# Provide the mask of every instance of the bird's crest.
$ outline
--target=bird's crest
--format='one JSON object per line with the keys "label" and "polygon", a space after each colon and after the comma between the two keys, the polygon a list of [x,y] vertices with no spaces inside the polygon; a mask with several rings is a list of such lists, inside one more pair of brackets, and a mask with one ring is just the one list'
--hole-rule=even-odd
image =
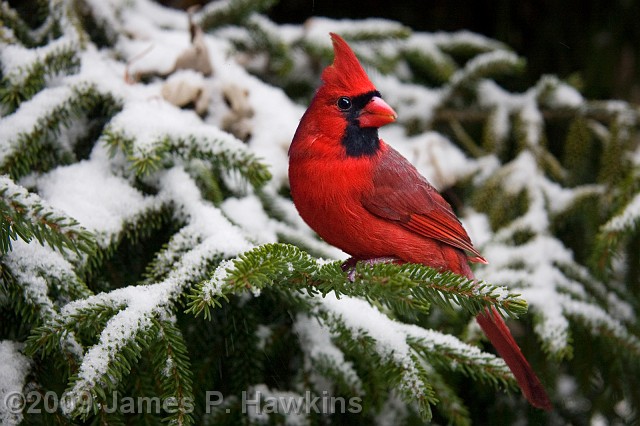
{"label": "bird's crest", "polygon": [[345,40],[335,33],[330,33],[332,39],[334,51],[334,60],[333,64],[325,69],[322,74],[322,81],[333,90],[347,94],[355,95],[376,90],[354,53]]}

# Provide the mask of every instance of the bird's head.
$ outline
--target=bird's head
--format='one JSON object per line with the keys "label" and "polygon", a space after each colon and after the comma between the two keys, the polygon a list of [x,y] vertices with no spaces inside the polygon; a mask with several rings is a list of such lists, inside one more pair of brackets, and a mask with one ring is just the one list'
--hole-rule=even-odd
{"label": "bird's head", "polygon": [[334,51],[334,62],[323,71],[321,78],[323,83],[317,92],[299,127],[294,140],[294,144],[303,136],[322,136],[323,144],[313,147],[327,151],[339,151],[347,156],[356,157],[374,154],[380,145],[377,130],[380,127],[393,122],[397,116],[394,110],[385,102],[369,78],[352,50],[343,38],[331,32]]}

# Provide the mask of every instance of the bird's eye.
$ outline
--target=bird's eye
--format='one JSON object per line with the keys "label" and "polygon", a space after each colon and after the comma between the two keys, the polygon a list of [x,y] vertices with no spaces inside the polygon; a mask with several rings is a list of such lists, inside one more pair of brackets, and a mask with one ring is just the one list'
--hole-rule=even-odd
{"label": "bird's eye", "polygon": [[352,105],[351,99],[349,97],[343,96],[344,97],[340,97],[337,101],[337,105],[341,110],[345,111],[350,109]]}

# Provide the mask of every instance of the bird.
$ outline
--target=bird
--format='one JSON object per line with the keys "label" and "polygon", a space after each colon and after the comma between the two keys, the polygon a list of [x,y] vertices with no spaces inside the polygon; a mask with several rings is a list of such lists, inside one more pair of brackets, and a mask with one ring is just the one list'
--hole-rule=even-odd
{"label": "bird", "polygon": [[[398,262],[423,264],[441,271],[450,271],[475,281],[468,261],[488,263],[473,245],[469,236],[449,204],[406,158],[379,137],[378,128],[396,121],[398,115],[382,98],[347,42],[337,34],[330,32],[334,53],[334,61],[321,72],[321,84],[300,121],[288,150],[289,160],[288,175],[292,200],[303,220],[325,241],[352,256],[345,264],[394,260]],[[549,411],[552,406],[544,387],[523,354],[501,316],[495,308],[487,308],[475,317],[479,325],[512,372],[526,399],[535,407]]]}

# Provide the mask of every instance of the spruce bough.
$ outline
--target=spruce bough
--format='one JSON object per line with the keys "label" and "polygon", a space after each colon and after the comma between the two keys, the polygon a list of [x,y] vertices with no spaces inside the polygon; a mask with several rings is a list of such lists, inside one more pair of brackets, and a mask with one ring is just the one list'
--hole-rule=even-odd
{"label": "spruce bough", "polygon": [[[24,410],[10,414],[0,403],[0,419],[4,424],[71,423],[134,424],[249,424],[290,422],[364,424],[423,424],[430,421],[462,425],[494,422],[587,423],[598,417],[632,424],[640,392],[629,378],[638,376],[640,349],[638,319],[638,240],[637,108],[622,102],[587,100],[561,79],[548,75],[520,94],[501,87],[505,77],[517,79],[526,63],[502,43],[469,33],[422,33],[386,20],[336,21],[315,17],[306,27],[277,25],[262,14],[273,1],[214,2],[192,16],[203,30],[214,72],[205,78],[193,70],[173,69],[174,61],[190,44],[186,14],[166,14],[146,0],[96,5],[93,1],[36,1],[41,19],[22,16],[7,3],[0,4],[2,77],[0,83],[0,349],[3,355],[1,401],[11,392],[56,395],[61,404],[36,414]],[[479,284],[418,265],[357,265],[353,282],[346,278],[337,253],[310,233],[292,208],[286,177],[286,150],[302,112],[319,80],[319,70],[332,59],[326,32],[344,33],[368,68],[377,70],[377,86],[399,115],[397,149],[414,155],[418,167],[459,199],[458,214],[478,232],[481,251],[491,263],[476,270]],[[481,350],[483,343],[471,317],[489,306],[528,330],[516,336],[549,387],[558,410],[549,416],[534,413],[512,396],[514,380],[500,358]],[[360,399],[360,412],[268,411],[279,398]],[[162,85],[187,82],[210,96],[205,118],[162,99]],[[219,127],[241,116],[252,132],[245,143]],[[166,401],[165,408],[136,410],[125,401]],[[262,401],[257,415],[243,406],[243,396]],[[207,404],[207,390],[221,396],[216,405]],[[224,98],[231,85],[241,100]],[[443,160],[451,167],[451,174],[441,174]],[[140,56],[151,42],[158,49]]]}

